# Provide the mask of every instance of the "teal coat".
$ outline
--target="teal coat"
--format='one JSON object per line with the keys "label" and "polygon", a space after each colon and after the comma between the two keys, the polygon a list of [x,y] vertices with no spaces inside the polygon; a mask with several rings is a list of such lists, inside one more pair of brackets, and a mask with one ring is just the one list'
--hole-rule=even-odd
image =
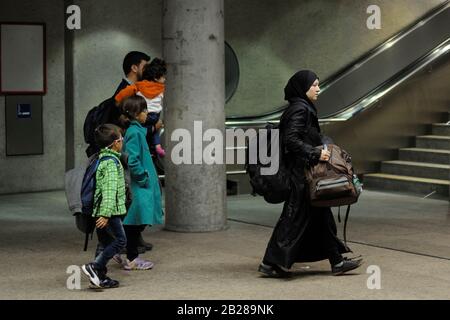
{"label": "teal coat", "polygon": [[131,177],[132,202],[127,214],[123,222],[124,225],[154,225],[163,223],[162,215],[161,196],[158,178],[151,156],[148,145],[146,141],[146,135],[147,129],[136,121],[132,121],[124,137],[124,152],[128,153],[128,165]]}

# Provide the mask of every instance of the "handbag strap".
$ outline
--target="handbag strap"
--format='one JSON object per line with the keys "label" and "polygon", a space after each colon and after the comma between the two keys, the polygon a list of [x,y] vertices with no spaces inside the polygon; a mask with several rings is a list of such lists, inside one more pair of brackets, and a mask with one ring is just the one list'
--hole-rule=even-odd
{"label": "handbag strap", "polygon": [[344,223],[344,232],[343,230],[344,238],[344,242],[346,247],[348,248],[347,243],[347,238],[346,234],[348,218],[349,217],[350,209],[351,205],[348,205],[347,207]]}

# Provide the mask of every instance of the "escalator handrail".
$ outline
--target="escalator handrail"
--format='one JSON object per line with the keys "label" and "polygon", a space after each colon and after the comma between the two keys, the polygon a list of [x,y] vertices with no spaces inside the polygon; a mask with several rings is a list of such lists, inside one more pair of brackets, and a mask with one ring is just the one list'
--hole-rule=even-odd
{"label": "escalator handrail", "polygon": [[378,100],[386,95],[396,87],[400,85],[426,67],[432,63],[450,52],[450,36],[449,38],[436,47],[427,54],[420,58],[386,81],[367,94],[367,95],[358,101],[352,104],[343,110],[328,118],[321,119],[322,122],[333,121],[346,121],[362,111],[367,109],[375,104]]}

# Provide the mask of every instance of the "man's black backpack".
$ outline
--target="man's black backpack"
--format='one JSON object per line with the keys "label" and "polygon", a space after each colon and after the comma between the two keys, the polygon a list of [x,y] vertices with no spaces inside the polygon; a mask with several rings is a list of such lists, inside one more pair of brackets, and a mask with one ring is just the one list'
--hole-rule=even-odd
{"label": "man's black backpack", "polygon": [[96,128],[101,125],[107,123],[118,124],[120,115],[120,111],[119,107],[115,105],[114,96],[102,102],[97,106],[91,109],[88,113],[85,119],[83,129],[85,142],[90,145],[87,152],[88,153],[88,157],[98,151],[95,147],[95,137],[94,133]]}
{"label": "man's black backpack", "polygon": [[[251,185],[253,189],[253,195],[257,194],[263,196],[266,202],[275,204],[285,202],[290,193],[290,181],[289,172],[285,167],[283,159],[283,150],[280,131],[278,131],[279,127],[271,123],[267,123],[265,127],[267,131],[267,139],[261,137],[260,131],[252,140],[247,142],[246,155],[246,171],[249,175]],[[267,146],[267,153],[272,158],[278,157],[279,164],[278,169],[275,174],[263,174],[262,169],[265,168],[269,168],[271,164],[265,164],[261,161],[260,154],[260,147],[265,145]],[[275,133],[278,138],[278,146],[272,146],[271,139]],[[256,163],[252,163],[252,159],[251,154],[253,154],[253,159],[256,158]]]}

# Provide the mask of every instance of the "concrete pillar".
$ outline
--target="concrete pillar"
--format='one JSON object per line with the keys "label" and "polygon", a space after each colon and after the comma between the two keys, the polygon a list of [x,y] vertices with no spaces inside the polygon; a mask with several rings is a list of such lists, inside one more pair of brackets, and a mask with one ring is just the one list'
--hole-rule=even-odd
{"label": "concrete pillar", "polygon": [[[226,171],[225,164],[205,164],[201,151],[212,142],[202,142],[202,134],[199,129],[199,124],[203,133],[209,129],[218,129],[224,138],[225,117],[224,34],[223,0],[163,0],[163,55],[168,63],[167,84],[164,103],[165,143],[167,153],[165,161],[165,189],[166,229],[174,231],[189,232],[202,232],[222,230],[226,225]],[[187,136],[182,139],[190,139],[191,163],[174,164],[172,151],[181,142],[170,139],[175,129],[186,129]],[[193,130],[195,121],[197,128]]]}

